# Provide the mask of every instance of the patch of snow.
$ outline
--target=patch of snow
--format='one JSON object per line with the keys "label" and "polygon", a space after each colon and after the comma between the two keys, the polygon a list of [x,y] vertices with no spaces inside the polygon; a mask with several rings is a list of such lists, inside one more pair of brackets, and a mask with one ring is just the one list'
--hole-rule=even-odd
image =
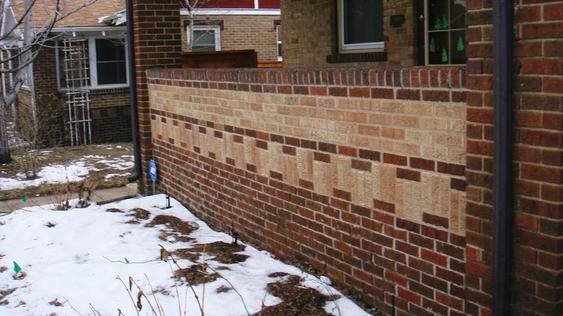
{"label": "patch of snow", "polygon": [[321,282],[328,285],[332,285],[332,282],[328,277],[324,276],[320,276],[320,278],[319,278]]}
{"label": "patch of snow", "polygon": [[[32,186],[37,186],[46,183],[53,184],[80,181],[84,179],[92,171],[99,171],[108,168],[116,169],[120,171],[124,171],[134,167],[133,156],[128,155],[124,155],[120,158],[109,158],[99,155],[87,155],[66,165],[59,164],[46,166],[40,169],[37,174],[37,178],[32,180],[27,180],[24,173],[17,174],[16,178],[0,177],[0,190],[8,190],[19,189]],[[103,164],[102,169],[94,166],[98,164]],[[123,174],[114,174],[111,176],[123,175],[127,176],[128,172]],[[106,176],[106,179],[111,178]]]}
{"label": "patch of snow", "polygon": [[[114,213],[104,212],[109,208],[117,208],[125,211],[140,207],[150,211],[151,216],[163,214],[175,216],[183,220],[195,222],[200,227],[189,236],[195,239],[194,243],[231,242],[230,235],[214,231],[175,200],[171,199],[172,208],[164,210],[165,195],[156,195],[148,197],[130,199],[102,206],[94,205],[84,209],[74,209],[67,211],[52,211],[44,207],[32,207],[14,212],[1,218],[4,223],[0,232],[0,266],[12,267],[12,262],[16,261],[27,275],[23,280],[15,280],[9,271],[0,274],[0,290],[16,288],[14,292],[6,297],[10,304],[0,306],[0,315],[44,315],[54,313],[60,315],[91,314],[90,304],[103,315],[115,315],[118,308],[126,315],[136,314],[126,289],[116,277],[120,277],[127,284],[130,275],[155,304],[150,288],[161,289],[167,294],[158,291],[154,294],[168,315],[178,313],[177,283],[182,308],[187,307],[187,315],[200,315],[196,299],[189,288],[176,282],[171,278],[173,266],[160,260],[159,244],[170,250],[189,247],[190,243],[184,242],[171,243],[159,239],[159,228],[123,223],[131,218],[125,213]],[[227,270],[219,270],[220,274],[232,283],[237,291],[241,294],[250,313],[255,313],[260,310],[263,302],[268,306],[280,303],[280,299],[266,293],[266,285],[280,279],[267,277],[270,273],[281,272],[301,276],[303,280],[302,285],[314,288],[327,295],[341,295],[336,301],[327,303],[324,310],[335,315],[363,316],[368,314],[336,290],[317,278],[297,268],[273,259],[269,253],[247,246],[241,254],[250,256],[246,261],[236,264],[221,264],[213,260],[205,260],[209,266],[216,269],[220,266],[228,266]],[[230,285],[224,280],[218,279],[204,285],[195,286],[194,290],[201,299],[205,288],[205,315],[247,315],[238,295],[233,291],[217,293],[218,287]],[[153,315],[144,299],[141,315]],[[179,265],[184,268],[194,264],[187,260],[179,260]],[[48,304],[56,299],[65,305],[58,307]],[[20,300],[27,303],[18,306]],[[126,257],[130,264],[123,263]],[[187,305],[183,302],[187,296]]]}

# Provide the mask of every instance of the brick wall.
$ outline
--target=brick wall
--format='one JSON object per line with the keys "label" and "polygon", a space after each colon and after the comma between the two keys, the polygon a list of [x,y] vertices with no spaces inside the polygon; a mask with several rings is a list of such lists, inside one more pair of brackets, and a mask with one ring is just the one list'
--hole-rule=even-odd
{"label": "brick wall", "polygon": [[212,225],[227,231],[233,225],[242,238],[287,260],[294,258],[333,279],[369,304],[389,312],[393,301],[401,314],[430,314],[429,310],[443,314],[464,314],[465,182],[465,105],[462,101],[465,94],[459,68],[434,69],[429,77],[422,67],[402,71],[356,70],[208,70],[150,70],[149,77],[153,154],[160,168],[159,189],[171,194]]}
{"label": "brick wall", "polygon": [[[559,315],[563,309],[563,246],[562,179],[562,122],[563,70],[562,66],[563,48],[563,1],[530,1],[520,0],[515,2],[515,36],[513,45],[515,54],[515,87],[514,109],[515,113],[514,182],[516,191],[514,198],[515,212],[512,308],[515,315]],[[492,1],[468,1],[468,27],[467,32],[468,48],[467,149],[467,211],[466,282],[467,312],[472,314],[489,315],[491,303],[492,223],[493,214],[492,201],[493,111],[492,96]]]}
{"label": "brick wall", "polygon": [[[179,3],[174,0],[142,0],[134,1],[132,11],[134,32],[135,64],[137,95],[136,103],[138,114],[139,139],[141,152],[141,161],[143,168],[148,165],[148,161],[152,156],[152,149],[148,87],[146,73],[147,69],[158,67],[173,67],[181,65],[181,32],[182,28],[179,13]],[[145,173],[140,182],[140,192],[150,192],[149,179]]]}
{"label": "brick wall", "polygon": [[[327,63],[327,56],[332,55],[336,44],[335,0],[284,0],[282,4],[282,36],[284,48],[284,67],[315,67],[324,66],[341,67],[343,63]],[[410,66],[415,64],[413,9],[412,1],[401,0],[383,1],[384,9],[384,23],[385,49],[387,56],[385,63],[393,65]],[[399,27],[390,27],[390,16],[399,14],[405,14],[405,23]],[[344,63],[349,66],[375,66],[379,62],[369,62],[367,63]]]}
{"label": "brick wall", "polygon": [[[221,50],[231,50],[254,49],[258,54],[258,61],[277,61],[277,36],[274,22],[280,20],[280,16],[256,15],[257,16],[243,15],[227,15],[219,16],[216,15],[212,16],[197,16],[194,23],[207,23],[221,26]],[[183,50],[187,51],[186,24],[188,20],[187,16],[182,16],[182,40]]]}

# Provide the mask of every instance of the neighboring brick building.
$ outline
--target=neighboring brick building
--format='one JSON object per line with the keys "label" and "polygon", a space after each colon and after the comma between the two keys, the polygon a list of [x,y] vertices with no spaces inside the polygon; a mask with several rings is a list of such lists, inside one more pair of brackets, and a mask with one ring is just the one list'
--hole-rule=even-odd
{"label": "neighboring brick building", "polygon": [[[235,229],[243,239],[283,258],[305,264],[384,313],[403,315],[490,315],[501,300],[492,294],[502,277],[492,272],[494,263],[509,260],[511,282],[506,288],[511,310],[497,311],[498,315],[559,315],[563,307],[563,170],[562,166],[563,54],[563,1],[516,1],[513,10],[515,35],[506,46],[514,48],[514,60],[496,60],[492,58],[493,30],[503,28],[498,23],[500,1],[427,1],[419,8],[406,1],[369,1],[369,5],[381,8],[362,16],[352,2],[322,0],[284,0],[282,9],[285,69],[169,69],[180,64],[181,38],[174,28],[175,1],[147,0],[136,6],[136,19],[156,15],[158,22],[150,27],[151,34],[170,35],[166,44],[145,35],[141,24],[136,30],[138,66],[139,102],[143,163],[155,158],[160,168],[159,190],[169,192],[207,222],[225,230]],[[498,170],[493,170],[495,145],[504,140],[492,137],[502,117],[493,123],[493,113],[501,111],[493,89],[493,68],[504,61],[514,65],[513,102],[509,104],[514,115],[514,159],[505,164],[513,167],[514,203],[506,218],[492,219],[503,210],[493,207]],[[496,226],[507,222],[513,256],[498,258],[493,248]],[[158,57],[143,54],[168,45]],[[143,9],[156,3],[160,6],[151,12]],[[354,22],[347,18],[347,13],[356,12]],[[363,23],[375,23],[373,28],[363,28]]]}
{"label": "neighboring brick building", "polygon": [[[258,63],[271,62],[282,61],[281,50],[280,17],[280,0],[215,0],[208,2],[204,2],[204,6],[196,9],[193,17],[195,40],[193,51],[209,51],[254,49],[258,53]],[[182,51],[189,51],[188,40],[190,16],[187,9],[181,9],[182,26]]]}
{"label": "neighboring brick building", "polygon": [[[124,9],[124,3],[120,0],[98,0],[82,8],[88,1],[74,0],[61,3],[62,14],[78,10],[55,24],[51,35],[58,40],[46,43],[33,63],[28,69],[25,85],[20,92],[17,107],[22,119],[30,119],[34,117],[41,122],[42,128],[40,132],[45,145],[69,144],[69,113],[67,103],[65,71],[63,45],[63,39],[84,40],[85,45],[87,81],[86,87],[89,91],[89,100],[91,124],[91,142],[97,143],[127,141],[131,140],[131,132],[128,78],[126,74],[127,62],[125,51],[126,45],[125,40],[126,28],[122,20],[118,26],[100,22],[100,18],[112,15]],[[48,0],[37,3],[32,19],[32,27],[44,27],[51,19],[56,1]],[[25,13],[24,0],[12,0],[11,5],[17,19]]]}

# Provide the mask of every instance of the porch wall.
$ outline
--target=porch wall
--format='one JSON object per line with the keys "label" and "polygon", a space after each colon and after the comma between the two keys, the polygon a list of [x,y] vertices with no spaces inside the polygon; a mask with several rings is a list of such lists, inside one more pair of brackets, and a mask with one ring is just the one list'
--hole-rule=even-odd
{"label": "porch wall", "polygon": [[159,165],[160,179],[159,187],[184,203],[205,221],[225,230],[236,229],[243,240],[270,251],[286,260],[295,260],[331,277],[340,286],[350,290],[370,304],[389,312],[393,294],[398,310],[422,312],[423,307],[444,314],[461,314],[464,310],[465,185],[466,111],[462,69],[454,68],[414,68],[401,71],[365,70],[203,70],[173,69],[148,71],[150,113],[153,155]]}

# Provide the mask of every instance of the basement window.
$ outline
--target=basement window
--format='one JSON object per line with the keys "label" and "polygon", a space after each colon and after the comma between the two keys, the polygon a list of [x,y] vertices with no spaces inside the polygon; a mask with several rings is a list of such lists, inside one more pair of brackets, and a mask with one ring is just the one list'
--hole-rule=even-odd
{"label": "basement window", "polygon": [[221,50],[220,29],[220,25],[192,25],[193,30],[191,33],[189,25],[187,28],[187,34],[188,48],[191,43],[191,52],[206,52],[219,51]]}
{"label": "basement window", "polygon": [[382,51],[384,47],[383,16],[383,0],[339,0],[337,8],[338,18],[338,41],[340,53],[361,53],[378,51]]}

